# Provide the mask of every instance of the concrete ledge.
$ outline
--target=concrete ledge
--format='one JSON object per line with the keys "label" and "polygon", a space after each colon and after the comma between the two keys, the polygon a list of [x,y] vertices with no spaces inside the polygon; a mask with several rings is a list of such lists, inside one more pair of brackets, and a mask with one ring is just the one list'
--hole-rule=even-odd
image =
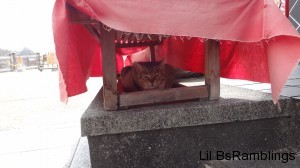
{"label": "concrete ledge", "polygon": [[114,111],[104,111],[103,104],[102,93],[100,92],[83,115],[81,119],[81,128],[82,136],[95,136],[99,135],[124,133],[171,128],[193,126],[241,121],[245,121],[283,117],[292,117],[295,113],[295,109],[291,98],[283,97],[280,99],[280,103],[282,111],[278,112],[278,107],[273,104],[271,94],[266,93],[224,85],[221,85],[221,99],[216,101],[194,101],[182,103],[131,108],[126,110]]}

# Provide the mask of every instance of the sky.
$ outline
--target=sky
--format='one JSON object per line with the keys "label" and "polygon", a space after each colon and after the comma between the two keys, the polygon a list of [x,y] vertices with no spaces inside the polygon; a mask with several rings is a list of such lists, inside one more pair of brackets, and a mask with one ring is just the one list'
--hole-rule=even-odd
{"label": "sky", "polygon": [[54,45],[52,29],[52,12],[55,0],[0,0],[0,48],[3,49],[16,50],[20,50],[25,47],[32,49],[35,52],[45,53],[50,51],[54,51]]}

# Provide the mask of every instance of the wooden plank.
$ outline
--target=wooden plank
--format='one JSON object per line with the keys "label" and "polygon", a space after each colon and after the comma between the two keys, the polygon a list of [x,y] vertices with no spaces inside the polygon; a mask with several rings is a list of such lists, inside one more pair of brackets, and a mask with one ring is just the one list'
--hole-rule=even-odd
{"label": "wooden plank", "polygon": [[219,60],[220,46],[219,42],[215,40],[207,39],[209,40],[205,41],[205,83],[208,87],[208,95],[210,100],[213,100],[221,98],[220,97],[220,60]]}
{"label": "wooden plank", "polygon": [[196,99],[203,98],[207,98],[208,96],[207,86],[194,86],[192,87],[186,87],[174,88],[162,90],[156,90],[146,91],[132,92],[124,93],[120,95],[120,107],[126,107],[136,105],[151,104],[165,102]]}
{"label": "wooden plank", "polygon": [[155,62],[156,61],[155,52],[155,46],[154,45],[150,45],[150,51],[151,55],[150,56],[150,60],[151,62]]}
{"label": "wooden plank", "polygon": [[117,110],[118,108],[118,101],[117,86],[117,82],[116,73],[117,75],[116,68],[116,59],[115,57],[116,53],[114,40],[115,42],[115,32],[112,28],[110,31],[105,30],[102,25],[101,28],[101,34],[100,38],[102,50],[101,49],[102,55],[103,81],[104,105],[104,109],[107,110]]}

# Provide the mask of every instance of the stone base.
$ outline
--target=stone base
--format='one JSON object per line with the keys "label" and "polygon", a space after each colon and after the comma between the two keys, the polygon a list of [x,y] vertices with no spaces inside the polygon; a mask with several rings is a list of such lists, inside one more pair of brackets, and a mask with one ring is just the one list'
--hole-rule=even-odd
{"label": "stone base", "polygon": [[87,136],[89,145],[91,162],[92,167],[116,168],[121,167],[139,168],[143,167],[164,168],[187,167],[192,168],[201,167],[205,163],[215,159],[221,159],[216,156],[217,151],[232,153],[234,151],[249,153],[252,152],[269,152],[267,151],[279,152],[283,150],[289,152],[294,152],[299,151],[299,134],[297,130],[300,128],[299,123],[299,110],[291,98],[282,97],[280,101],[282,111],[279,112],[277,106],[273,105],[270,94],[244,89],[222,85],[221,99],[217,101],[196,101],[174,104],[162,105],[146,107],[141,107],[118,111],[103,111],[101,91],[82,117],[82,135]]}

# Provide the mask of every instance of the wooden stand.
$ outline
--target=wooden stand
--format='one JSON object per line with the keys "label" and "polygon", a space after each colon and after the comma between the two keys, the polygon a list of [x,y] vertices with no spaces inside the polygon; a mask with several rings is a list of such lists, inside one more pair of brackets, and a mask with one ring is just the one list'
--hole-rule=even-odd
{"label": "wooden stand", "polygon": [[70,13],[70,20],[74,23],[84,24],[87,29],[100,41],[102,49],[103,80],[104,98],[104,106],[105,110],[117,110],[123,107],[148,104],[186,100],[205,98],[212,100],[219,99],[220,95],[220,80],[219,73],[220,69],[219,56],[219,51],[220,47],[218,41],[208,39],[205,43],[205,85],[201,86],[185,87],[173,88],[162,90],[131,92],[124,92],[122,93],[118,91],[117,83],[116,60],[116,48],[147,46],[150,46],[151,56],[151,61],[155,61],[154,46],[161,44],[162,40],[155,36],[151,39],[146,36],[142,39],[138,40],[134,37],[134,33],[132,33],[123,37],[123,32],[117,31],[113,29],[106,29],[104,25],[100,22],[93,20],[89,17],[81,13],[72,7],[68,6]]}

